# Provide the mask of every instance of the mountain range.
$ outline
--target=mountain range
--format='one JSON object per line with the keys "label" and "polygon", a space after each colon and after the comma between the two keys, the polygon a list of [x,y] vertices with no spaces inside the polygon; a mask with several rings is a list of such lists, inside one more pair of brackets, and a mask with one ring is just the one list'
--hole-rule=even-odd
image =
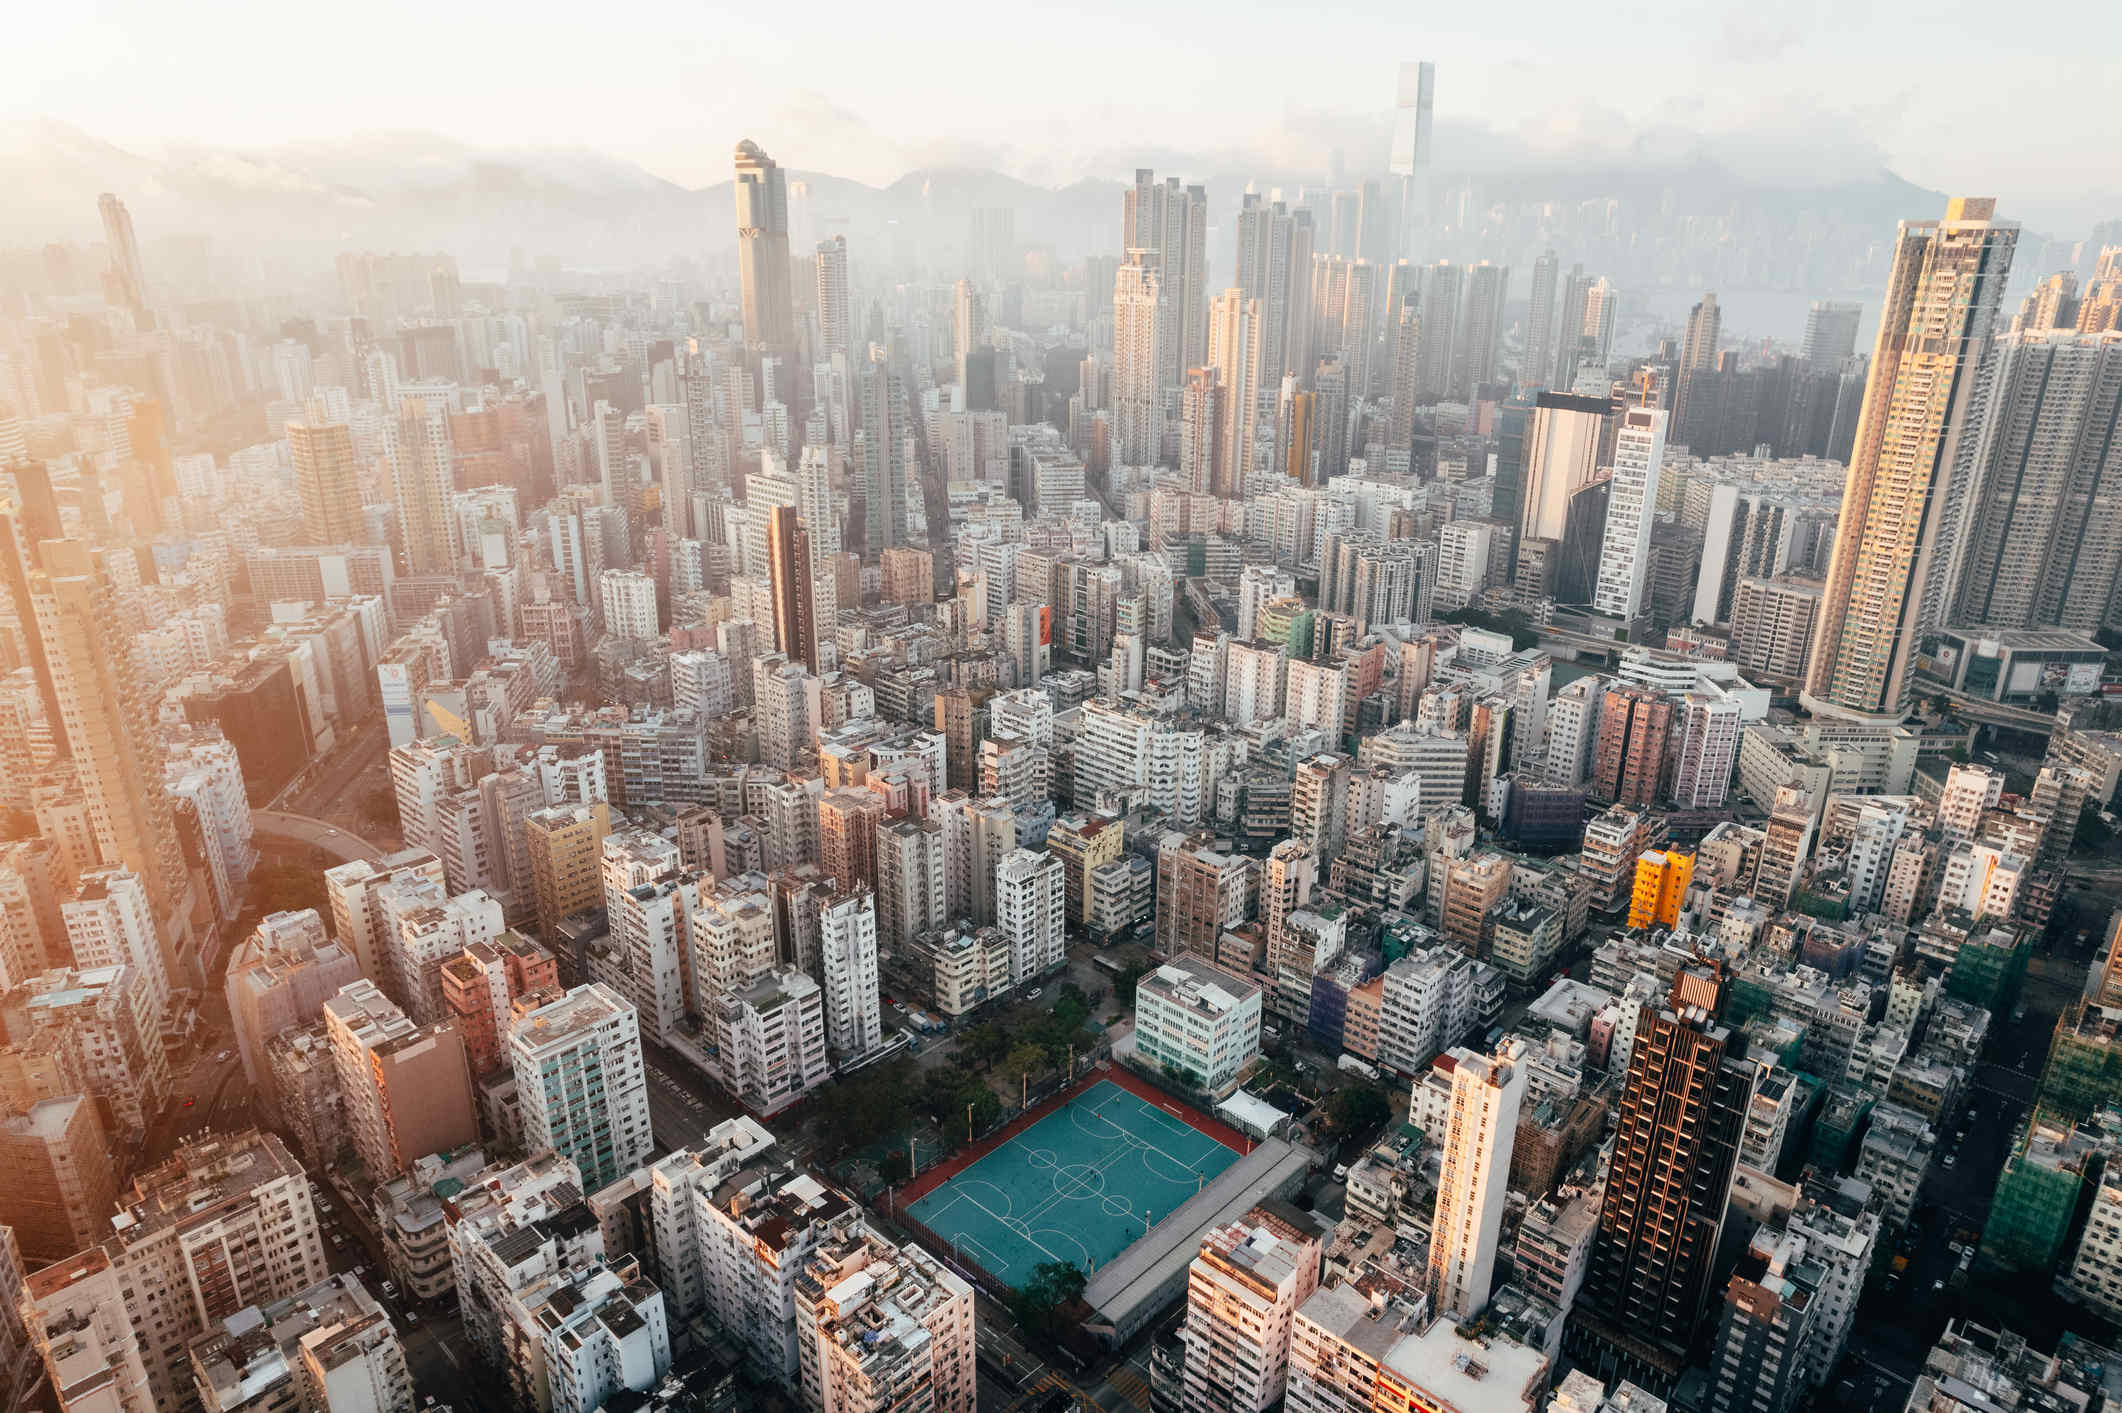
{"label": "mountain range", "polygon": [[[551,256],[590,272],[654,267],[724,276],[735,237],[730,182],[690,189],[606,154],[580,149],[488,149],[421,132],[371,133],[340,141],[243,150],[174,144],[156,157],[130,151],[48,118],[0,125],[0,250],[100,241],[96,195],[113,190],[126,200],[146,250],[171,237],[208,236],[214,276],[319,277],[338,250],[449,251],[469,279],[498,276],[517,257]],[[1548,245],[1631,288],[1757,288],[1823,295],[1864,288],[1882,275],[1896,220],[1939,212],[1945,199],[1886,172],[1744,175],[1697,149],[1667,158],[1631,151],[1580,161],[1511,160],[1466,178],[1440,172],[1438,257],[1526,262]],[[1010,208],[1020,240],[1048,245],[1062,262],[1118,249],[1121,181],[1088,179],[1049,189],[988,169],[956,167],[914,171],[882,188],[791,167],[799,236],[846,234],[855,258],[947,276],[957,273],[975,208]],[[1242,191],[1322,185],[1320,173],[1223,170],[1209,176],[1211,262],[1228,262],[1229,217]]]}

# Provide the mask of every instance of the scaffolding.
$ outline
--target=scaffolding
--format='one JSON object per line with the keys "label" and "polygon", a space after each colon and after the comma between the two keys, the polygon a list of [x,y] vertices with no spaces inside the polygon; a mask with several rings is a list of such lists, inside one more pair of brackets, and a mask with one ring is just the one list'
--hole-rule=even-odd
{"label": "scaffolding", "polygon": [[1982,1265],[1987,1270],[2049,1272],[2054,1271],[2066,1242],[2087,1176],[2088,1160],[2098,1153],[2091,1136],[2043,1119],[2037,1109],[2022,1140],[2006,1163],[1997,1184],[1979,1247]]}
{"label": "scaffolding", "polygon": [[2039,1087],[2038,1102],[2043,1111],[2067,1119],[2079,1119],[2122,1101],[2122,1011],[2081,1003],[2066,1008],[2060,1016]]}

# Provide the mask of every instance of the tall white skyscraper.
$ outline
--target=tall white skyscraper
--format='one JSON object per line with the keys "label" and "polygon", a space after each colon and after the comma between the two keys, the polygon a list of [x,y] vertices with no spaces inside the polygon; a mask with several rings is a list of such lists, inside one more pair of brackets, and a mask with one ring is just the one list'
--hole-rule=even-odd
{"label": "tall white skyscraper", "polygon": [[850,356],[853,348],[848,278],[847,245],[843,235],[818,243],[815,250],[816,301],[818,310],[823,353],[827,359]]}
{"label": "tall white skyscraper", "polygon": [[1160,344],[1160,276],[1154,251],[1130,250],[1116,276],[1113,307],[1114,364],[1111,458],[1118,465],[1150,465],[1159,460],[1164,386],[1158,355]]}
{"label": "tall white skyscraper", "polygon": [[1452,1096],[1449,1124],[1442,1138],[1443,1157],[1429,1252],[1428,1291],[1434,1313],[1467,1320],[1487,1304],[1508,1190],[1509,1163],[1527,1080],[1522,1043],[1513,1041],[1504,1052],[1492,1057],[1461,1047],[1453,1049]]}
{"label": "tall white skyscraper", "polygon": [[1625,412],[1616,435],[1604,538],[1593,595],[1593,608],[1627,622],[1642,612],[1649,579],[1648,554],[1664,452],[1668,414],[1659,409],[1631,408]]}
{"label": "tall white skyscraper", "polygon": [[1527,331],[1519,383],[1526,387],[1546,387],[1551,374],[1555,353],[1557,279],[1559,263],[1553,250],[1546,250],[1535,260],[1532,271],[1527,320]]}
{"label": "tall white skyscraper", "polygon": [[1428,215],[1428,186],[1431,173],[1432,116],[1436,67],[1433,62],[1403,63],[1399,69],[1396,111],[1387,169],[1399,184],[1399,200],[1397,253],[1403,258],[1419,259],[1423,223]]}

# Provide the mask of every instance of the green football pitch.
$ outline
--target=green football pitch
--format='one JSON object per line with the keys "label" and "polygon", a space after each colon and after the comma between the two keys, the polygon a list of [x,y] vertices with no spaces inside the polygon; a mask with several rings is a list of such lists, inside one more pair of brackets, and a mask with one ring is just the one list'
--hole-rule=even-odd
{"label": "green football pitch", "polygon": [[1150,1102],[1109,1081],[1096,1084],[949,1179],[907,1208],[912,1216],[990,1274],[1012,1287],[1021,1287],[1041,1263],[1064,1260],[1088,1272],[1105,1265],[1239,1158],[1239,1154]]}

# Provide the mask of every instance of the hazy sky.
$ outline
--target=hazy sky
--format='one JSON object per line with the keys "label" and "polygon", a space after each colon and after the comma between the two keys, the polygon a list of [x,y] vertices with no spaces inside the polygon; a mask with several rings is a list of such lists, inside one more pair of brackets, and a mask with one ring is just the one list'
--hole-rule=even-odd
{"label": "hazy sky", "polygon": [[608,153],[690,186],[723,179],[734,139],[749,133],[789,165],[884,183],[919,165],[977,161],[1044,183],[1126,173],[1143,147],[1324,167],[1323,147],[1381,132],[1401,58],[1437,61],[1439,127],[1480,125],[1541,152],[1566,155],[1700,144],[1759,172],[1822,176],[1884,164],[1927,187],[1998,195],[2012,214],[2069,235],[2092,220],[2122,214],[2122,115],[2108,6],[2079,0],[2001,6],[1940,0],[1916,10],[1875,0],[1782,0],[1732,5],[1524,0],[1505,5],[1370,3],[1019,4],[1001,0],[723,7],[654,0],[609,7],[569,3],[290,5],[284,1],[20,0],[11,19],[0,117],[52,116],[136,151],[178,141],[258,148],[386,130],[427,130],[479,146],[580,146]]}

